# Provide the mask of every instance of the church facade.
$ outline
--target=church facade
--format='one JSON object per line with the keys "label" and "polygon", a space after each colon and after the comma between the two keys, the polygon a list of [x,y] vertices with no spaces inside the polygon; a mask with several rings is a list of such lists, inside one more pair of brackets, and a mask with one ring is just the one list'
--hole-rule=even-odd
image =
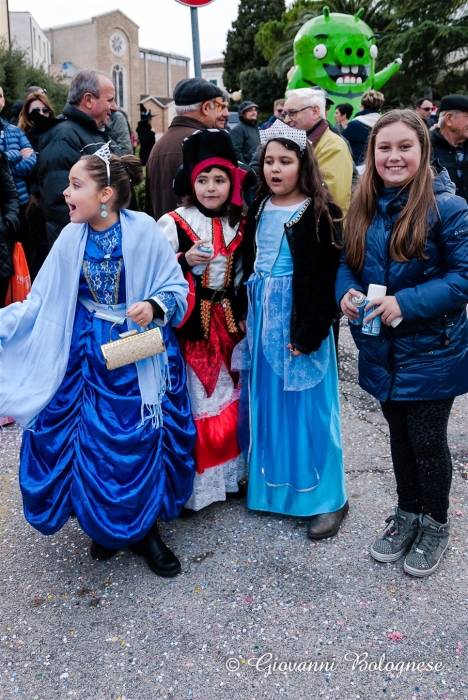
{"label": "church facade", "polygon": [[51,45],[51,72],[62,75],[69,83],[76,72],[83,69],[104,71],[111,75],[116,89],[116,103],[128,115],[132,128],[135,129],[140,113],[140,103],[147,104],[149,99],[156,117],[154,127],[159,134],[167,128],[167,115],[163,113],[170,105],[174,87],[180,80],[189,76],[189,57],[141,48],[138,39],[138,26],[120,10],[114,10],[83,21],[50,28],[43,30]]}

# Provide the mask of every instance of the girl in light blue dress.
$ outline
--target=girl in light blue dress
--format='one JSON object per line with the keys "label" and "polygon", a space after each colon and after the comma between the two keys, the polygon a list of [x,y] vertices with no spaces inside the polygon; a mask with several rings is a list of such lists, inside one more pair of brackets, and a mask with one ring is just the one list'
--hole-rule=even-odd
{"label": "girl in light blue dress", "polygon": [[248,371],[250,442],[248,448],[249,473],[248,508],[301,517],[312,516],[308,526],[308,536],[315,540],[335,535],[348,509],[345,491],[341,436],[337,369],[331,323],[336,312],[334,285],[340,254],[339,220],[341,215],[322,182],[316,159],[305,133],[278,122],[262,134],[263,148],[260,195],[249,210],[245,234],[243,263],[247,338],[235,349],[233,361],[236,368]]}

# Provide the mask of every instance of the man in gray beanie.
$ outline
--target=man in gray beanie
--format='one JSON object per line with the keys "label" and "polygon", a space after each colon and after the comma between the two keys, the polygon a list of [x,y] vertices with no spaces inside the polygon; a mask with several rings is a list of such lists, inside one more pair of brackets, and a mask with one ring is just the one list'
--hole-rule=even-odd
{"label": "man in gray beanie", "polygon": [[249,164],[260,142],[258,126],[258,105],[251,101],[243,101],[239,106],[238,112],[239,114],[239,123],[234,127],[230,133],[231,139],[237,156],[239,161]]}
{"label": "man in gray beanie", "polygon": [[181,81],[176,85],[173,95],[176,108],[176,116],[172,121],[167,131],[155,144],[148,159],[146,173],[146,211],[157,220],[163,215],[175,209],[178,205],[178,198],[173,191],[173,180],[182,162],[182,144],[185,138],[198,130],[212,128],[216,128],[216,119],[228,106],[224,92],[213,84],[200,78],[189,78]]}

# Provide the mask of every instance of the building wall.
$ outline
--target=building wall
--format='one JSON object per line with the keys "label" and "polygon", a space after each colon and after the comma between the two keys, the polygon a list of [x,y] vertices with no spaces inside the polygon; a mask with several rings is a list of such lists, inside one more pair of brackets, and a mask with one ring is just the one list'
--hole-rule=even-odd
{"label": "building wall", "polygon": [[[147,72],[147,78],[148,84],[142,92],[162,97],[170,96],[168,94],[167,67],[168,69],[167,57],[160,57],[155,54],[146,53],[145,57]],[[165,58],[165,62],[158,60],[153,60],[157,57],[158,59]],[[144,62],[142,58],[140,61]]]}
{"label": "building wall", "polygon": [[51,49],[49,40],[44,33],[38,24],[29,12],[9,12],[10,26],[10,39],[13,44],[24,52],[29,63],[35,67],[42,66],[47,73],[51,61]]}
{"label": "building wall", "polygon": [[[142,95],[154,95],[158,97],[170,97],[175,86],[181,79],[188,77],[189,63],[180,58],[161,55],[154,51],[138,48],[138,26],[121,12],[117,10],[94,17],[88,21],[44,30],[51,43],[53,65],[71,63],[80,69],[101,70],[113,76],[116,87],[117,104],[122,107],[129,117],[131,125],[135,128],[140,116],[139,103]],[[161,116],[161,128],[165,131],[168,125],[163,121],[168,119]]]}
{"label": "building wall", "polygon": [[10,43],[9,22],[8,0],[0,0],[0,37],[5,37],[8,43]]}
{"label": "building wall", "polygon": [[[136,125],[139,118],[140,82],[140,64],[138,42],[138,26],[119,11],[92,18],[96,23],[98,41],[96,69],[107,72],[112,75],[115,68],[115,78],[121,72],[123,80],[123,102],[119,98],[119,94],[116,95],[118,104],[127,114],[132,125]],[[118,85],[116,85],[116,92],[119,92]]]}
{"label": "building wall", "polygon": [[77,23],[62,27],[52,28],[44,30],[45,35],[49,39],[51,46],[51,61],[54,65],[66,62],[74,63],[83,70],[91,70],[97,68],[97,47],[96,26],[91,20],[81,23]]}
{"label": "building wall", "polygon": [[223,83],[223,75],[224,69],[221,65],[220,67],[216,67],[202,68],[202,77],[206,80],[212,82],[216,85],[222,89],[226,89]]}
{"label": "building wall", "polygon": [[189,77],[188,69],[189,65],[187,61],[186,67],[179,65],[174,62],[179,59],[171,59],[171,64],[170,68],[171,72],[171,94],[166,96],[172,96],[175,87],[180,80],[184,79]]}

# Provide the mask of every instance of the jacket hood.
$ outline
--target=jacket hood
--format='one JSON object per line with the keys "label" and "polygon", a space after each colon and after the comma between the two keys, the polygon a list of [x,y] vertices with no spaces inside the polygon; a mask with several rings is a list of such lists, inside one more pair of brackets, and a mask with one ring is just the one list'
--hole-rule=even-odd
{"label": "jacket hood", "polygon": [[379,112],[367,110],[365,110],[355,117],[352,121],[360,122],[366,126],[372,128],[381,116]]}
{"label": "jacket hood", "polygon": [[451,194],[456,194],[456,187],[450,178],[448,172],[446,168],[439,168],[437,161],[435,164],[436,168],[440,170],[434,179],[434,192],[436,195],[444,193]]}

